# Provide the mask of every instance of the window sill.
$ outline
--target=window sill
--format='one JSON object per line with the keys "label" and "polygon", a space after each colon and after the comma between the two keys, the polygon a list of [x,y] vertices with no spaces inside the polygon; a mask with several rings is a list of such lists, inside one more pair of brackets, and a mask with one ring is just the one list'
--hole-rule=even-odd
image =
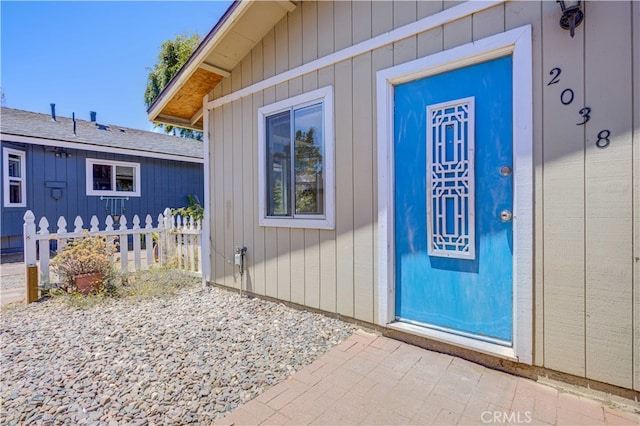
{"label": "window sill", "polygon": [[302,229],[317,229],[332,230],[336,228],[332,218],[317,219],[285,218],[263,218],[265,217],[259,219],[259,225],[263,227],[291,228]]}
{"label": "window sill", "polygon": [[94,192],[89,192],[85,195],[90,196],[98,196],[119,197],[141,197],[141,194],[138,192],[128,192],[106,191],[96,191]]}

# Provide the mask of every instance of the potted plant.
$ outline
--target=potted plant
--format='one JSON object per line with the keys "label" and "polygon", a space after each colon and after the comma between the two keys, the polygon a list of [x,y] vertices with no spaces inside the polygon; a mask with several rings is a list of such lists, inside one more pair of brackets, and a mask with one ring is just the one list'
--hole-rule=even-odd
{"label": "potted plant", "polygon": [[104,278],[111,266],[111,261],[115,248],[114,244],[107,241],[104,236],[94,235],[79,238],[69,242],[62,252],[51,260],[52,269],[62,281],[61,287],[68,292],[79,292],[86,295],[98,290],[103,283]]}

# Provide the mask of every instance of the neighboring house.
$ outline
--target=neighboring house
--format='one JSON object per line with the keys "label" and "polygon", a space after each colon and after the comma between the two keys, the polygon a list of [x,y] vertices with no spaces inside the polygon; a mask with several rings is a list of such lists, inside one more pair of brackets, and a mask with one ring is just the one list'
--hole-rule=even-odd
{"label": "neighboring house", "polygon": [[[584,19],[575,29],[575,38],[558,24],[563,12],[555,1],[424,2],[420,1],[252,2],[235,2],[148,112],[151,120],[205,129],[205,201],[211,238],[209,281],[375,324],[386,333],[426,345],[532,376],[543,374],[637,396],[640,386],[640,116],[640,4],[632,1],[581,3]],[[247,246],[246,272],[241,276],[226,259],[242,246]]]}
{"label": "neighboring house", "polygon": [[56,233],[58,217],[64,216],[68,223],[68,229],[73,229],[73,222],[78,215],[82,217],[86,228],[92,215],[97,215],[103,228],[107,214],[126,215],[130,227],[134,215],[139,215],[143,226],[146,214],[152,214],[155,223],[158,214],[168,207],[179,207],[187,205],[187,194],[203,200],[203,153],[202,142],[152,132],[95,123],[95,113],[91,113],[92,121],[86,121],[38,113],[2,107],[0,111],[0,134],[2,158],[2,189],[1,248],[3,254],[21,251],[23,247],[23,216],[27,210],[32,210],[39,221],[44,215],[50,223],[49,232]]}

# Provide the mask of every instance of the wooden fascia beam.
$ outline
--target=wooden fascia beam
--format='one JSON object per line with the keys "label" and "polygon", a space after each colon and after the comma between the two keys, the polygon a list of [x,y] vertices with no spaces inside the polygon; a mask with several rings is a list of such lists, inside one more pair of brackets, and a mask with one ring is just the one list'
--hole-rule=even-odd
{"label": "wooden fascia beam", "polygon": [[293,12],[297,6],[296,2],[288,0],[280,0],[274,2],[284,9],[288,12]]}
{"label": "wooden fascia beam", "polygon": [[200,64],[199,68],[203,69],[210,72],[221,76],[224,78],[228,77],[232,74],[228,71],[210,64],[205,62],[204,62]]}
{"label": "wooden fascia beam", "polygon": [[195,123],[199,120],[196,120],[192,123],[190,119],[185,119],[177,117],[160,114],[153,121],[172,126],[191,129],[191,130],[202,131],[203,129],[196,126]]}
{"label": "wooden fascia beam", "polygon": [[203,115],[203,107],[202,107],[192,116],[190,121],[191,125],[195,125],[195,124]]}

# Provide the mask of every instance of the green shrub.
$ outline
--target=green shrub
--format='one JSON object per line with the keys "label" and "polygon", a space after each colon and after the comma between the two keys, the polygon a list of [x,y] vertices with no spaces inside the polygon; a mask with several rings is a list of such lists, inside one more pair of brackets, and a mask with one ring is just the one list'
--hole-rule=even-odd
{"label": "green shrub", "polygon": [[199,202],[196,197],[191,195],[187,195],[187,201],[188,205],[185,207],[176,208],[172,208],[171,211],[174,216],[179,215],[184,218],[188,218],[193,216],[196,221],[204,219],[204,209]]}

